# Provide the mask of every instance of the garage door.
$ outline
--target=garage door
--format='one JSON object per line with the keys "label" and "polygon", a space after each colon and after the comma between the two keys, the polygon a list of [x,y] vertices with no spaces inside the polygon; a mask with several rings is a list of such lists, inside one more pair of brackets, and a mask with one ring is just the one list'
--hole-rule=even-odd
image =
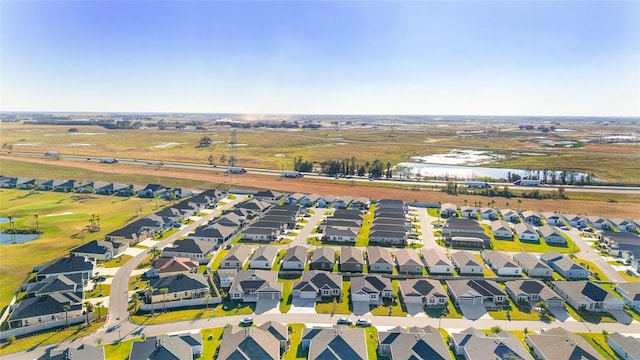
{"label": "garage door", "polygon": [[474,298],[460,298],[462,299],[458,299],[459,306],[460,305],[474,305]]}

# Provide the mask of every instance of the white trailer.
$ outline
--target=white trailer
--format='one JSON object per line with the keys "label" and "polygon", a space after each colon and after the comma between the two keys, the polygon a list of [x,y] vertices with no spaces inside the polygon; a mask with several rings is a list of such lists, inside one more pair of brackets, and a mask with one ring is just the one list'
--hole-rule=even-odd
{"label": "white trailer", "polygon": [[527,186],[537,186],[541,185],[541,181],[536,179],[519,179],[514,182],[514,185]]}

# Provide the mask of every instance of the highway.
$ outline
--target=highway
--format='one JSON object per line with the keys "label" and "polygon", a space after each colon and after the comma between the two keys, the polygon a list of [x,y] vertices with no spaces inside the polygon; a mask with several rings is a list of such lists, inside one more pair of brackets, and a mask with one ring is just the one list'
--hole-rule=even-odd
{"label": "highway", "polygon": [[[497,182],[489,184],[496,189],[500,189],[505,186],[520,190],[533,191],[533,190],[544,191],[556,191],[562,186],[565,192],[598,193],[619,194],[627,194],[640,195],[640,187],[636,186],[622,187],[624,186],[590,185],[553,185],[531,186],[518,186],[511,183]],[[217,166],[213,165],[170,161],[162,162],[155,160],[118,158],[118,163],[114,164],[105,163],[104,166],[117,166],[121,164],[139,166],[159,166],[177,169],[189,169],[203,171],[221,172],[223,173],[227,171],[227,166]],[[402,186],[431,188],[442,187],[448,182],[440,180],[428,180],[423,181],[394,179],[386,180],[375,180],[374,181],[394,184]],[[355,176],[348,178],[339,178],[313,173],[305,173],[305,177],[321,180],[332,181],[350,181],[370,183],[369,177],[361,177]],[[246,168],[249,173],[261,175],[281,177],[284,171],[267,169],[251,168]],[[60,159],[65,160],[84,162],[100,162],[101,157],[93,157],[69,155],[59,155]],[[43,154],[39,154],[25,152],[11,152],[11,156],[23,157],[44,158]],[[465,187],[465,181],[456,181],[457,185]]]}

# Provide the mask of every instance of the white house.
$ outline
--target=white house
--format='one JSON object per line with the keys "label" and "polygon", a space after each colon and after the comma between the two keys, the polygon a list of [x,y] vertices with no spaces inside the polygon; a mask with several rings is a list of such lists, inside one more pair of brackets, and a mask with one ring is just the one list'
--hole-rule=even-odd
{"label": "white house", "polygon": [[458,270],[461,275],[482,275],[483,271],[483,266],[481,262],[469,252],[465,251],[459,251],[451,254],[451,259],[453,264]]}
{"label": "white house", "polygon": [[527,223],[517,223],[514,227],[514,231],[518,237],[519,241],[539,242],[539,235],[533,227]]}
{"label": "white house", "polygon": [[430,274],[453,274],[453,265],[443,252],[441,253],[432,248],[421,248],[420,251],[425,265],[427,269]]}

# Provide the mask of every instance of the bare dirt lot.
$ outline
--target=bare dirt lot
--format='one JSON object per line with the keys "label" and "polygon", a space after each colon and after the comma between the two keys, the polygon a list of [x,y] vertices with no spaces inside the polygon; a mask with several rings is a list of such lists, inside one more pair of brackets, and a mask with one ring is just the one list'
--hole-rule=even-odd
{"label": "bare dirt lot", "polygon": [[495,200],[494,207],[499,208],[509,207],[539,211],[545,211],[617,217],[637,218],[640,213],[640,205],[636,202],[614,202],[579,200],[544,200],[473,196],[469,195],[449,195],[439,191],[427,190],[413,190],[380,186],[385,183],[362,183],[345,180],[327,181],[308,178],[298,179],[285,179],[275,176],[265,176],[248,173],[241,175],[234,175],[224,176],[222,172],[208,172],[192,170],[125,165],[121,164],[109,165],[92,162],[82,162],[62,160],[53,162],[43,159],[31,158],[12,159],[34,164],[44,164],[70,168],[78,168],[87,169],[108,174],[118,174],[147,175],[167,178],[196,180],[211,183],[212,187],[221,184],[231,188],[238,187],[265,189],[287,192],[315,193],[321,195],[329,194],[339,196],[347,195],[352,197],[385,198],[401,199],[407,201],[437,203],[451,202],[461,205],[466,201],[469,205],[479,202],[485,207],[490,200]]}

